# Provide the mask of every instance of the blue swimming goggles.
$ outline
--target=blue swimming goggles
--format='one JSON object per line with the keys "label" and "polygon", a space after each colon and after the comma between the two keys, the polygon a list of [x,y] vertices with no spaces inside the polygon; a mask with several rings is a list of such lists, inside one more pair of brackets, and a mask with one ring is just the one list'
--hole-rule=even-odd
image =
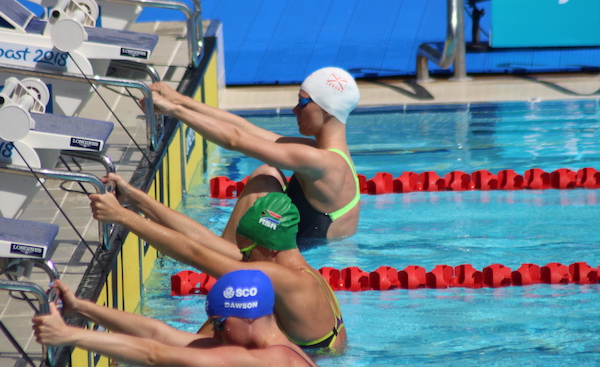
{"label": "blue swimming goggles", "polygon": [[304,98],[300,97],[298,100],[298,105],[302,108],[306,107],[310,102],[312,102],[314,101],[310,98]]}

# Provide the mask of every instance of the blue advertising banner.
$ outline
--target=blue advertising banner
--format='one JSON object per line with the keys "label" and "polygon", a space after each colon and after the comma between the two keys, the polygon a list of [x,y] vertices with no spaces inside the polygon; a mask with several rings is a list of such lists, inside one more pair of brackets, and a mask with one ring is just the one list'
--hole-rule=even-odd
{"label": "blue advertising banner", "polygon": [[491,24],[490,47],[553,47],[576,46],[600,46],[600,0],[491,0]]}

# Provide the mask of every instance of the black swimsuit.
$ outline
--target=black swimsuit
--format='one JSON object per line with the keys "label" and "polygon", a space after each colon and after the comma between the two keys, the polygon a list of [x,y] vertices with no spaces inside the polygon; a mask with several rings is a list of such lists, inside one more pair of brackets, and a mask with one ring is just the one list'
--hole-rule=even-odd
{"label": "black swimsuit", "polygon": [[294,174],[287,186],[286,193],[290,198],[292,203],[296,205],[300,214],[300,221],[298,225],[298,231],[297,238],[326,238],[328,229],[332,222],[332,221],[328,214],[318,211],[308,202],[300,185]]}
{"label": "black swimsuit", "polygon": [[[290,197],[292,202],[297,206],[300,214],[300,221],[298,227],[297,239],[326,239],[328,230],[331,223],[348,212],[357,205],[360,199],[360,193],[359,182],[353,164],[347,155],[342,151],[338,149],[327,149],[338,154],[344,158],[351,169],[355,177],[356,187],[356,193],[354,199],[343,207],[331,213],[324,213],[315,209],[307,200],[299,182],[294,174],[287,186],[285,192]],[[300,244],[301,241],[296,241]]]}

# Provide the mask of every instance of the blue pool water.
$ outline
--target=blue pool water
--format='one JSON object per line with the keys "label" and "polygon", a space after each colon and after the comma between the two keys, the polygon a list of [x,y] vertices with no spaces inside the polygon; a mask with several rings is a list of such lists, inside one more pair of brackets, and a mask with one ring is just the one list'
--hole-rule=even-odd
{"label": "blue pool water", "polygon": [[[563,366],[567,365],[594,366],[600,364],[600,312],[597,307],[600,285],[539,285],[523,287],[469,289],[463,288],[347,292],[337,292],[349,334],[349,348],[343,356],[318,357],[320,366],[409,366]],[[347,239],[304,251],[305,258],[317,269],[326,266],[338,269],[356,266],[369,273],[381,266],[390,266],[400,270],[409,265],[419,265],[430,271],[437,264],[451,265],[471,264],[478,270],[497,262],[515,270],[525,262],[542,266],[552,262],[566,264],[583,261],[594,267],[600,265],[600,235],[597,230],[599,190],[570,190],[550,190],[431,192],[361,196],[361,218],[357,235]],[[377,172],[390,172],[395,178],[405,171],[435,171],[441,176],[456,169],[467,173],[486,168],[493,173],[511,168],[520,174],[531,167],[549,172],[562,168],[576,170],[587,167],[600,168],[600,115],[597,101],[544,103],[512,103],[466,106],[435,106],[352,115],[348,125],[350,147],[358,172],[371,179]],[[169,259],[160,259],[145,291],[142,313],[192,332],[204,321],[204,296],[170,297],[170,275],[189,268]],[[204,183],[191,189],[180,210],[220,234],[236,201],[208,198],[208,185]],[[210,166],[209,178],[221,175],[240,181],[260,163],[233,152],[223,151],[221,157]],[[297,135],[295,120],[292,116],[251,117],[256,124],[287,135]]]}

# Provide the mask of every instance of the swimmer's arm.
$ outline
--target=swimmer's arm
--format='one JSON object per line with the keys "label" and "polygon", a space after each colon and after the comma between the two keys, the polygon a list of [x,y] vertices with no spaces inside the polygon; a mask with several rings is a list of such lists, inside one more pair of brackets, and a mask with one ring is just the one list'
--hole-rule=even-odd
{"label": "swimmer's arm", "polygon": [[140,196],[138,203],[139,210],[146,215],[149,219],[175,231],[179,232],[197,242],[201,242],[208,247],[227,256],[238,259],[239,255],[239,250],[235,243],[228,241],[206,241],[207,238],[212,238],[216,235],[207,228],[186,215],[171,208],[170,208],[145,194]]}
{"label": "swimmer's arm", "polygon": [[[252,126],[258,128],[241,117],[230,112],[213,107],[182,94],[173,89],[169,84],[163,81],[152,83],[149,87],[153,94],[155,100],[155,104],[158,104],[158,107],[167,107],[161,103],[167,102],[184,107],[191,110],[237,126],[246,129],[252,129]],[[164,113],[165,108],[162,108]]]}
{"label": "swimmer's arm", "polygon": [[[280,135],[254,125],[241,117],[234,115],[237,118],[228,120],[227,123],[223,123],[216,113],[212,116],[207,114],[200,113],[181,106],[173,105],[165,106],[164,113],[177,118],[185,123],[201,135],[206,139],[226,149],[240,151],[235,148],[237,142],[241,140],[247,140],[251,137],[253,142],[264,143],[265,141],[273,143],[287,138]],[[296,137],[295,142],[311,145],[315,143],[312,139]],[[216,109],[214,110],[229,114],[230,113]],[[205,107],[213,109],[212,107],[207,106]],[[242,152],[251,156],[249,153]]]}
{"label": "swimmer's arm", "polygon": [[[228,123],[248,133],[257,137],[271,141],[275,141],[283,136],[259,127],[253,124],[241,116],[207,105],[203,103],[197,102],[195,111],[203,115],[208,116],[222,122]],[[189,126],[195,129],[193,123],[194,120],[190,120]]]}
{"label": "swimmer's arm", "polygon": [[320,149],[315,147],[314,140],[301,138],[283,138],[274,143],[268,142],[262,142],[256,139],[251,138],[237,141],[234,149],[254,158],[258,159],[271,166],[283,170],[289,170],[316,179],[321,178],[325,172],[331,169],[333,162],[337,162],[337,158],[331,154],[333,153],[325,149]]}
{"label": "swimmer's arm", "polygon": [[297,275],[287,267],[267,262],[241,262],[241,255],[238,250],[237,260],[224,255],[203,244],[213,241],[213,246],[219,246],[224,239],[212,233],[200,241],[195,241],[180,233],[148,220],[124,208],[123,213],[117,217],[117,223],[146,241],[158,251],[178,261],[191,266],[213,277],[218,278],[232,271],[248,269],[263,270],[273,281],[274,287],[279,285],[289,287],[297,286]]}
{"label": "swimmer's arm", "polygon": [[116,193],[119,201],[129,205],[133,208],[141,213],[151,220],[183,233],[189,236],[192,232],[192,228],[198,226],[204,228],[203,226],[179,212],[170,208],[153,198],[143,191],[133,186],[129,183],[120,175],[111,172],[102,179],[104,183],[111,181],[116,182]]}
{"label": "swimmer's arm", "polygon": [[[186,216],[164,205],[138,189],[131,189],[128,193],[128,202],[132,204],[138,210],[145,214],[150,220],[145,219],[136,213],[128,209],[121,206],[112,193],[101,194],[93,194],[89,196],[91,208],[95,219],[105,223],[116,223],[121,224],[121,221],[127,219],[128,222],[134,223],[153,222],[161,226],[166,227],[182,235],[187,238],[204,243],[208,247],[234,259],[239,260],[241,255],[236,245],[226,240],[220,241],[213,241],[214,238],[220,238],[205,227]],[[178,243],[171,245],[177,250]]]}
{"label": "swimmer's arm", "polygon": [[134,187],[125,181],[123,177],[115,173],[109,173],[103,180],[104,182],[112,180],[117,183],[118,195],[118,199],[123,201],[131,206],[151,220],[193,238],[196,233],[202,237],[208,229],[199,223],[180,212],[170,208],[162,203],[151,197],[146,193],[139,189]]}
{"label": "swimmer's arm", "polygon": [[256,136],[262,139],[274,141],[281,137],[280,135],[254,125],[245,119],[229,112],[218,109],[196,101],[188,97],[178,94],[176,99],[170,95],[166,96],[155,90],[152,94],[156,112],[177,118],[206,138],[212,141],[208,136],[207,130],[213,129],[225,129],[228,127],[234,127],[248,134]]}
{"label": "swimmer's arm", "polygon": [[256,135],[248,132],[232,124],[222,124],[216,119],[179,106],[174,106],[168,113],[185,122],[206,139],[226,149],[237,151],[249,156],[260,160],[274,167],[284,170],[290,170],[311,176],[318,177],[327,169],[327,159],[324,159],[324,149],[315,149],[313,139],[297,138],[291,140],[276,134]]}
{"label": "swimmer's arm", "polygon": [[[219,348],[211,348],[205,349],[189,347],[178,347],[158,342],[154,340],[141,338],[122,334],[106,333],[73,327],[67,327],[64,331],[64,335],[61,339],[61,345],[68,345],[97,353],[128,365],[184,367],[194,367],[224,365],[234,366],[231,364],[222,364],[223,360],[228,358],[225,353],[234,351],[226,351]],[[239,347],[235,351],[238,355],[247,351]],[[39,341],[45,344],[56,345],[46,342],[43,339]]]}
{"label": "swimmer's arm", "polygon": [[112,213],[105,218],[101,200],[112,194],[91,194],[91,198],[95,218],[102,221],[107,221],[119,224],[147,242],[160,252],[176,260],[196,268],[212,276],[217,277],[234,270],[236,264],[240,263],[242,257],[239,251],[229,256],[223,254],[212,249],[226,246],[228,241],[207,230],[206,236],[196,241],[178,232],[142,217],[136,213],[120,206],[116,208],[117,214]]}
{"label": "swimmer's arm", "polygon": [[169,345],[176,346],[185,346],[193,341],[198,339],[198,335],[182,331],[175,329],[160,321],[139,315],[118,310],[99,305],[86,300],[78,300],[75,310],[96,324],[101,325],[112,332],[150,339]]}
{"label": "swimmer's arm", "polygon": [[280,366],[291,365],[289,355],[282,358],[278,355],[274,357],[272,353],[266,349],[253,349],[249,350],[239,346],[222,345],[217,347],[200,349],[196,348],[174,349],[165,348],[157,349],[155,355],[156,361],[155,366],[192,367],[217,366],[228,367],[230,366],[259,367]]}

